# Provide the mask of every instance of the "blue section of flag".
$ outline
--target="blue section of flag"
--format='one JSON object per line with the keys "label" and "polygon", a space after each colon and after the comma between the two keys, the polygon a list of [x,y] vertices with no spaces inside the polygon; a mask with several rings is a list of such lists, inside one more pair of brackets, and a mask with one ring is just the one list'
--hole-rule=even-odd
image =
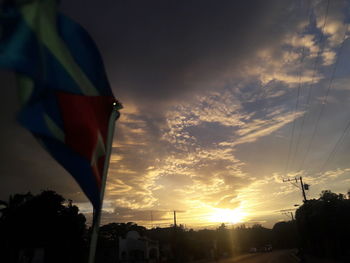
{"label": "blue section of flag", "polygon": [[48,137],[39,136],[38,139],[43,142],[49,153],[50,152],[54,159],[58,161],[70,174],[74,175],[74,177],[90,200],[95,208],[100,208],[100,191],[94,179],[91,168],[90,164],[82,157],[61,143]]}
{"label": "blue section of flag", "polygon": [[[58,61],[53,56],[49,50],[38,40],[35,34],[23,19],[17,15],[14,17],[6,17],[8,21],[4,22],[4,17],[1,21],[5,32],[1,38],[0,45],[0,67],[5,68],[10,68],[31,78],[35,83],[35,88],[34,93],[31,98],[31,101],[35,101],[49,90],[60,90],[78,94],[81,94],[79,87]],[[14,18],[20,21],[13,21]],[[10,30],[12,34],[9,33]]]}
{"label": "blue section of flag", "polygon": [[33,99],[31,104],[24,107],[19,114],[18,117],[19,122],[25,127],[37,135],[41,135],[47,137],[51,137],[55,138],[55,137],[48,128],[44,116],[47,115],[60,129],[64,130],[64,124],[61,118],[59,108],[56,97],[53,93],[49,92],[44,96],[42,96],[34,102]]}
{"label": "blue section of flag", "polygon": [[[84,130],[76,130],[63,121],[68,115],[63,116],[65,101],[58,98],[61,93],[85,96],[90,94],[84,94],[84,87],[79,86],[84,82],[77,81],[76,71],[70,71],[58,56],[65,56],[65,52],[54,54],[52,48],[45,45],[31,26],[26,21],[19,10],[20,6],[1,6],[0,15],[0,68],[10,69],[27,77],[32,81],[33,88],[18,117],[22,125],[31,131],[36,138],[43,144],[50,153],[76,180],[95,208],[99,209],[101,204],[100,195],[100,167],[89,158],[95,153],[85,152],[75,147],[74,142],[61,141],[66,137],[73,138],[72,134],[66,134],[67,129],[75,134],[84,133]],[[64,15],[58,14],[53,18],[57,21],[58,38],[64,42],[64,48],[68,49],[68,56],[73,59],[74,66],[83,74],[78,73],[80,79],[86,77],[96,92],[93,97],[107,97],[102,100],[108,103],[114,100],[99,51],[88,33],[78,24]],[[87,100],[91,103],[90,112],[95,112],[96,116],[91,116],[91,119],[107,119],[110,113],[107,109],[113,109],[111,104],[101,110],[94,100]],[[86,134],[97,134],[101,136],[106,129],[108,122],[92,128],[90,123],[86,123],[88,128],[94,130]],[[26,4],[35,7],[42,6],[47,7],[50,2],[54,8],[55,0],[34,0]],[[74,96],[64,96],[70,104],[70,109],[81,106],[74,103]],[[91,145],[90,149],[94,149],[95,138],[89,138]],[[36,16],[45,12],[44,8],[38,8]],[[57,130],[63,134],[63,139],[57,134]],[[81,123],[77,127],[83,127],[81,119],[76,121]],[[105,118],[99,118],[102,111]],[[90,104],[85,103],[84,107]]]}
{"label": "blue section of flag", "polygon": [[[50,88],[77,94],[83,94],[80,90],[80,88],[71,77],[66,70],[52,54],[37,38],[35,34],[22,18],[18,11],[12,10],[6,15],[2,14],[0,19],[1,27],[3,30],[0,40],[0,67],[8,68],[9,66],[17,71],[25,74],[29,76],[38,83],[48,83]],[[70,54],[81,69],[98,90],[99,95],[108,96],[113,96],[105,71],[101,56],[95,44],[87,32],[79,25],[66,16],[59,14],[57,20],[58,31],[61,38],[71,52]],[[43,76],[43,70],[46,72]]]}
{"label": "blue section of flag", "polygon": [[89,76],[90,81],[93,83],[95,87],[98,87],[100,94],[105,96],[109,96],[113,95],[111,91],[109,83],[106,75],[104,65],[100,53],[97,48],[95,44],[88,33],[78,24],[73,21],[66,16],[62,15],[59,15],[58,20],[59,27],[59,31],[66,44],[70,50],[73,50],[72,55],[77,63],[87,76]]}

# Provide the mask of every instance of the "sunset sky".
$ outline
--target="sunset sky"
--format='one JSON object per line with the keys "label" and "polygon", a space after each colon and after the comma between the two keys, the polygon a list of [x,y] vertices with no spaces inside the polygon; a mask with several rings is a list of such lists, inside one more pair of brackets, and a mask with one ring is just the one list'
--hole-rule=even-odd
{"label": "sunset sky", "polygon": [[[253,224],[259,223],[271,228],[276,221],[289,219],[278,210],[294,208],[294,204],[302,204],[301,190],[290,183],[283,183],[281,179],[303,176],[304,182],[311,185],[307,198],[317,198],[322,190],[328,189],[338,193],[346,193],[350,188],[350,141],[348,124],[350,120],[350,83],[349,0],[288,0],[246,1],[172,0],[154,1],[78,0],[73,1],[61,1],[61,10],[85,27],[95,40],[101,52],[114,94],[125,106],[117,123],[105,196],[103,223],[133,221],[145,226],[167,226],[172,223],[172,211],[177,210],[178,223],[195,228],[218,226],[220,222]],[[76,183],[14,119],[19,108],[16,96],[14,75],[9,72],[0,72],[3,94],[0,113],[1,129],[0,199],[7,199],[9,194],[31,191],[36,193],[43,189],[52,189],[75,202],[88,215],[92,208]]]}

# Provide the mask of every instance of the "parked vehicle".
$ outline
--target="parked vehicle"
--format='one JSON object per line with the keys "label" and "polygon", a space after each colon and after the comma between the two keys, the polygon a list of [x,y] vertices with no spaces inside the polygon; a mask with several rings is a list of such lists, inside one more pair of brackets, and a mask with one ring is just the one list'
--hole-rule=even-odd
{"label": "parked vehicle", "polygon": [[253,247],[249,249],[250,254],[251,253],[255,253],[258,252],[257,248]]}

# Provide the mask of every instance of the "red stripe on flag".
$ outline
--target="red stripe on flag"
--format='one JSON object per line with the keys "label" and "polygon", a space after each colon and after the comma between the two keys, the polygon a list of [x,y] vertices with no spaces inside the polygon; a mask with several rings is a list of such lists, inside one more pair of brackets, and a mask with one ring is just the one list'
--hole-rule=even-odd
{"label": "red stripe on flag", "polygon": [[[64,124],[65,142],[70,148],[85,158],[91,163],[94,152],[97,146],[99,133],[102,136],[103,142],[106,148],[109,119],[113,108],[114,98],[110,96],[89,96],[79,95],[61,92],[57,92],[57,96],[62,118]],[[105,156],[103,155],[96,160],[95,167],[92,167],[98,186],[101,186]]]}

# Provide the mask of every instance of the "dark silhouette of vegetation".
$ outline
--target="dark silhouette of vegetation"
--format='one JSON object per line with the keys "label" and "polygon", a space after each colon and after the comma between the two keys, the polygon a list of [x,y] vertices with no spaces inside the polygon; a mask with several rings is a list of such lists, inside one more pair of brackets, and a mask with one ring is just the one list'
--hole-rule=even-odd
{"label": "dark silhouette of vegetation", "polygon": [[99,230],[99,239],[103,240],[105,242],[110,242],[114,243],[118,242],[118,237],[122,237],[125,238],[126,234],[130,231],[137,231],[141,236],[145,234],[146,232],[146,228],[142,226],[136,225],[138,224],[131,222],[127,222],[129,223],[111,223],[101,226]]}
{"label": "dark silhouette of vegetation", "polygon": [[118,262],[118,257],[119,237],[125,238],[127,233],[130,231],[137,231],[142,237],[146,232],[146,228],[138,225],[132,222],[126,223],[111,223],[101,226],[99,230],[98,244],[96,257],[96,261],[105,263],[114,262],[112,263]]}
{"label": "dark silhouette of vegetation", "polygon": [[297,228],[297,225],[295,220],[291,220],[293,221],[283,222],[279,222],[274,225],[272,231],[273,239],[272,237],[273,242],[272,244],[275,249],[279,249],[296,248],[300,245],[298,245],[299,236]]}
{"label": "dark silhouette of vegetation", "polygon": [[[350,223],[350,197],[342,194],[336,194],[329,191],[323,191],[318,199],[313,199],[306,202],[296,210],[296,221],[280,222],[276,223],[272,229],[268,229],[258,224],[248,227],[244,225],[233,227],[222,224],[216,229],[205,229],[199,230],[187,229],[182,225],[174,227],[147,229],[132,222],[124,223],[111,223],[100,227],[96,262],[118,262],[118,253],[119,237],[125,237],[129,231],[136,231],[141,235],[159,242],[160,254],[162,258],[167,258],[167,262],[187,262],[206,259],[214,259],[234,256],[251,251],[266,252],[271,243],[274,249],[294,248],[299,247],[302,254],[335,259],[339,262],[346,262],[350,257]],[[56,263],[56,262],[75,263],[87,261],[90,230],[86,230],[85,218],[72,203],[53,191],[44,191],[37,195],[28,194],[18,194],[11,196],[8,201],[0,201],[0,262],[17,263],[24,257],[30,263],[36,249],[41,248],[44,252],[45,262]]]}
{"label": "dark silhouette of vegetation", "polygon": [[[78,208],[58,194],[52,191],[44,191],[38,195],[26,194],[18,194],[11,196],[8,201],[0,201],[0,262],[16,263],[21,262],[32,262],[36,249],[41,248],[44,252],[44,261],[52,263],[60,262],[71,263],[87,262],[90,231],[86,229],[85,218],[80,212]],[[223,258],[247,252],[253,247],[260,248],[272,243],[274,238],[283,238],[289,230],[288,223],[284,225],[280,223],[273,230],[257,225],[250,227],[244,225],[234,228],[223,224],[214,230],[207,229],[195,231],[191,229],[186,229],[183,225],[149,229],[131,222],[126,223],[111,223],[100,227],[96,262],[118,262],[118,253],[119,237],[125,237],[129,231],[136,231],[142,236],[146,236],[159,242],[161,257],[167,258],[168,262],[187,262],[195,260]],[[284,244],[283,248],[294,243]],[[22,261],[24,256],[26,261]]]}
{"label": "dark silhouette of vegetation", "polygon": [[242,242],[241,246],[241,250],[238,252],[248,251],[249,248],[254,247],[258,249],[262,249],[265,245],[270,244],[272,244],[272,233],[271,229],[264,228],[263,226],[259,224],[255,224],[250,228],[245,227],[245,225],[242,226],[237,229],[237,236],[236,243]]}
{"label": "dark silhouette of vegetation", "polygon": [[193,260],[211,259],[229,257],[248,252],[253,247],[261,249],[272,242],[272,230],[265,228],[260,225],[255,225],[252,227],[247,227],[244,225],[237,227],[228,227],[224,224],[222,224],[215,230],[206,229],[195,231],[192,229],[186,229],[182,226],[175,228],[157,228],[146,231],[146,235],[156,240],[159,240],[161,245],[170,245],[173,250],[173,262],[187,262]]}
{"label": "dark silhouette of vegetation", "polygon": [[26,258],[27,262],[31,262],[36,249],[41,248],[44,250],[44,256],[45,262],[55,263],[56,262],[85,262],[83,250],[86,246],[84,242],[85,228],[85,217],[79,211],[78,207],[73,205],[71,201],[66,202],[64,198],[58,194],[52,191],[44,191],[37,195],[33,195],[30,193],[11,196],[8,201],[1,201],[0,206],[0,249],[1,261],[10,263],[15,262],[19,262],[20,258]]}
{"label": "dark silhouette of vegetation", "polygon": [[350,256],[350,199],[342,194],[337,194],[327,190],[321,192],[320,198],[309,200],[302,205],[296,212],[296,220],[301,239],[301,245],[304,252],[313,255],[324,258],[331,258],[343,262],[349,262]]}

